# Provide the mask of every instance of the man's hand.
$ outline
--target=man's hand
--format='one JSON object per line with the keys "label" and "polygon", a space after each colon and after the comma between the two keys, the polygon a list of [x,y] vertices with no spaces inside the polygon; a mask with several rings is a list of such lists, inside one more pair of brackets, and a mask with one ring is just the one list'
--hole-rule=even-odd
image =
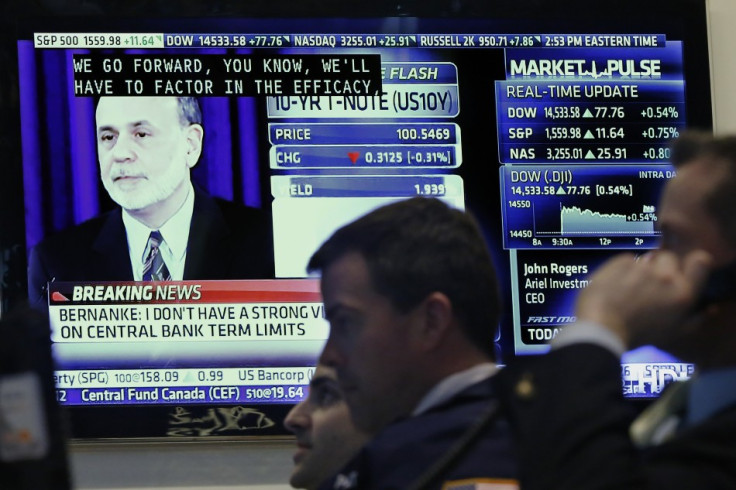
{"label": "man's hand", "polygon": [[577,321],[591,321],[604,326],[620,337],[629,349],[646,344],[655,345],[681,324],[691,312],[712,262],[712,257],[701,249],[690,253],[682,259],[667,251],[656,251],[637,259],[632,254],[625,254],[614,257],[598,269],[592,276],[589,285],[578,296],[576,309]]}

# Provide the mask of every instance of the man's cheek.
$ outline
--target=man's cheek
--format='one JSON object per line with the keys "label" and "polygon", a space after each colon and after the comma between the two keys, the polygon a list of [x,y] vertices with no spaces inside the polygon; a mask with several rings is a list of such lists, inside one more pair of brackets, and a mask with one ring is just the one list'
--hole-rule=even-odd
{"label": "man's cheek", "polygon": [[111,163],[109,157],[105,154],[103,152],[99,152],[98,154],[100,166],[100,172],[103,177],[109,176],[111,168]]}

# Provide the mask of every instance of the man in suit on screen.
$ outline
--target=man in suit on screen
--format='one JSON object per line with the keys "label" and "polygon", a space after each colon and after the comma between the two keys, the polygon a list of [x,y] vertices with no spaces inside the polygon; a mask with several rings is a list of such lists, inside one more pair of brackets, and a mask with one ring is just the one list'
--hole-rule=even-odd
{"label": "man in suit on screen", "polygon": [[257,210],[212,197],[192,184],[189,170],[199,162],[204,135],[201,111],[195,97],[102,97],[96,107],[96,136],[101,180],[109,195],[121,207],[44,240],[32,250],[29,263],[29,300],[35,304],[44,304],[46,300],[47,281],[111,281],[273,278],[272,232],[269,217]]}
{"label": "man in suit on screen", "polygon": [[[698,133],[682,137],[673,148],[673,162],[678,174],[665,186],[658,212],[658,226],[662,236],[659,249],[638,259],[628,254],[616,256],[596,271],[576,302],[577,323],[567,327],[553,342],[551,354],[509,365],[496,379],[517,432],[523,489],[736,489],[736,275],[733,264],[736,259],[736,136],[716,138]],[[622,397],[620,356],[625,350],[651,344],[697,366],[692,380],[672,384],[656,402],[634,421],[633,406]]]}

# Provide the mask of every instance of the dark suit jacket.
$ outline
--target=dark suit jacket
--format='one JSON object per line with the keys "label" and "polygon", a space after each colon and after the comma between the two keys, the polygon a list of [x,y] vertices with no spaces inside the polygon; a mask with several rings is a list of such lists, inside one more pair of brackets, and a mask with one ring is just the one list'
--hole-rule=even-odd
{"label": "dark suit jacket", "polygon": [[[269,279],[274,277],[273,238],[270,216],[263,212],[228,201],[215,198],[195,188],[195,197],[183,279]],[[39,307],[46,303],[46,283],[51,280],[62,281],[132,281],[133,277],[124,225],[122,219],[122,210],[119,208],[110,212],[63,231],[44,240],[31,251],[28,271],[29,301]]]}
{"label": "dark suit jacket", "polygon": [[[405,490],[428,469],[432,468],[455,443],[484,413],[495,399],[490,381],[486,380],[471,386],[446,402],[420,415],[400,420],[390,425],[365,446],[353,460],[337,475],[323,485],[322,489],[353,488],[362,489]],[[441,474],[441,478],[428,488],[440,489],[444,483],[468,479],[515,479],[517,467],[508,424],[501,420],[497,420],[482,432],[480,437],[460,459],[457,463]],[[341,485],[352,481],[352,486]]]}
{"label": "dark suit jacket", "polygon": [[594,345],[582,344],[562,348],[540,357],[524,359],[506,366],[494,379],[516,436],[519,449],[522,488],[526,490],[555,489],[575,490],[620,489],[672,489],[676,490],[721,489],[736,489],[736,406],[724,411],[700,425],[677,433],[670,441],[643,451],[636,450],[628,437],[628,427],[636,414],[630,401],[622,397],[621,365],[618,358],[605,349]]}

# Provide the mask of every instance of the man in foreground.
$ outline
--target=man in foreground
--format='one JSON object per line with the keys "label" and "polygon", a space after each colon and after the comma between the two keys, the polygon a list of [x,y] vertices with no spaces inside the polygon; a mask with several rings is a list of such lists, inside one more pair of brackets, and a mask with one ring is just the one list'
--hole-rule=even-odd
{"label": "man in foreground", "polygon": [[[496,403],[489,379],[496,372],[493,350],[499,303],[494,267],[475,222],[468,215],[434,199],[415,198],[382,207],[335,232],[310,259],[309,269],[322,271],[321,286],[330,333],[319,362],[336,369],[338,381],[357,428],[378,435],[323,488],[389,488],[407,490],[411,488],[470,488],[482,482],[498,489],[515,489],[515,465],[507,425],[494,419]],[[440,458],[456,453],[450,465],[440,464]],[[459,444],[463,437],[476,439],[470,444]]]}
{"label": "man in foreground", "polygon": [[32,250],[29,262],[29,298],[32,304],[43,305],[46,301],[46,282],[51,281],[103,281],[273,278],[272,232],[268,217],[257,210],[212,197],[192,185],[190,171],[198,162],[201,154],[204,132],[198,100],[190,97],[102,97],[96,108],[97,148],[102,184],[119,208],[46,239]]}
{"label": "man in foreground", "polygon": [[[673,162],[678,174],[665,186],[657,218],[662,235],[660,249],[639,259],[627,254],[613,258],[593,275],[590,285],[579,296],[576,309],[577,321],[555,338],[550,355],[506,368],[497,378],[519,439],[523,489],[621,489],[625,488],[710,489],[736,488],[736,277],[732,264],[736,258],[736,137],[717,138],[696,134],[684,137],[673,147]],[[631,426],[631,405],[622,398],[620,355],[628,349],[650,343],[698,366],[696,376],[687,383],[676,383]]]}
{"label": "man in foreground", "polygon": [[289,483],[295,488],[303,488],[309,490],[316,490],[319,485],[345,465],[370,438],[368,434],[356,428],[351,420],[349,410],[338,385],[334,369],[322,365],[318,365],[310,382],[310,387],[308,397],[298,404],[290,411],[285,420],[285,426],[296,435],[297,450],[293,457],[294,467]]}

